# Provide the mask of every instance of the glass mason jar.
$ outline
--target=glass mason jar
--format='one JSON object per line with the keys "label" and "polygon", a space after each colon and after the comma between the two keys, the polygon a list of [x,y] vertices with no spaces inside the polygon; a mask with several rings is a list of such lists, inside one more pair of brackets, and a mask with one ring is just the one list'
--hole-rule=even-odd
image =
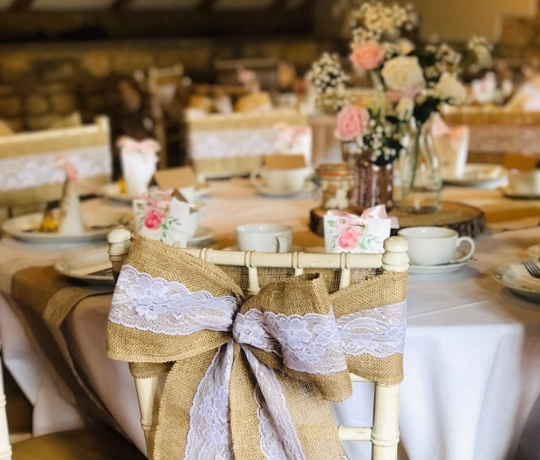
{"label": "glass mason jar", "polygon": [[363,152],[356,157],[356,161],[354,167],[354,187],[351,201],[351,205],[357,212],[361,212],[366,209],[378,205],[385,205],[388,211],[393,207],[393,163],[382,166],[378,166],[371,161],[371,152]]}
{"label": "glass mason jar", "polygon": [[401,198],[399,202],[399,210],[411,213],[429,213],[437,211],[441,208],[441,200],[442,180],[439,159],[434,148],[431,132],[431,124],[428,120],[424,125],[419,126],[413,134],[407,150],[407,154],[401,159]]}
{"label": "glass mason jar", "polygon": [[350,205],[350,201],[354,183],[354,178],[352,168],[346,163],[339,163],[335,164],[320,164],[318,171],[321,193],[321,207],[326,210],[335,209],[347,209]]}

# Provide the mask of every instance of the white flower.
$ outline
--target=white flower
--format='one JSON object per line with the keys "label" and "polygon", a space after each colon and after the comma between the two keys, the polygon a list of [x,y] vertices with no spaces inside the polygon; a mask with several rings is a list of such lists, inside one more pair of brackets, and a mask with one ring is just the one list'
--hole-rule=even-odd
{"label": "white flower", "polygon": [[398,53],[401,55],[406,55],[413,51],[415,49],[415,45],[409,40],[405,38],[402,38],[398,40],[397,45]]}
{"label": "white flower", "polygon": [[434,95],[438,98],[444,100],[453,105],[459,105],[465,103],[467,96],[467,92],[465,88],[459,80],[455,76],[448,73],[444,73],[434,89]]}
{"label": "white flower", "polygon": [[412,115],[414,108],[414,102],[412,98],[404,97],[399,102],[396,107],[396,113],[398,118],[402,121],[406,121],[410,119]]}
{"label": "white flower", "polygon": [[425,79],[417,57],[412,57],[400,56],[386,62],[382,70],[382,76],[386,84],[390,90],[405,92],[419,90],[425,87]]}

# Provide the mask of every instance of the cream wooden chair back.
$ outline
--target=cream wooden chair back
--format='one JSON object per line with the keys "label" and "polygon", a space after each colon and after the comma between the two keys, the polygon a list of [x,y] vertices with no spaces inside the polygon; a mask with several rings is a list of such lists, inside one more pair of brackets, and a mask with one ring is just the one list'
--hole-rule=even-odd
{"label": "cream wooden chair back", "polygon": [[[351,271],[355,269],[379,269],[390,272],[407,272],[409,267],[407,252],[407,241],[400,237],[391,237],[384,242],[385,254],[314,254],[306,253],[278,254],[257,253],[252,251],[243,252],[218,251],[210,249],[185,249],[192,255],[208,262],[223,266],[248,267],[248,294],[255,294],[260,290],[258,268],[285,268],[294,270],[294,276],[301,275],[304,269],[331,269],[340,271],[339,290],[349,286],[351,282]],[[398,421],[399,417],[399,385],[383,385],[375,384],[373,423],[372,427],[339,426],[339,434],[341,441],[370,441],[372,445],[372,460],[397,460],[397,449],[399,441]],[[157,424],[161,394],[159,378],[135,378],[135,382],[141,414],[141,424],[145,437],[150,460],[153,451],[154,437]],[[130,249],[131,233],[124,229],[116,229],[109,234],[109,254],[116,278]],[[368,382],[352,373],[351,378],[353,382]]]}

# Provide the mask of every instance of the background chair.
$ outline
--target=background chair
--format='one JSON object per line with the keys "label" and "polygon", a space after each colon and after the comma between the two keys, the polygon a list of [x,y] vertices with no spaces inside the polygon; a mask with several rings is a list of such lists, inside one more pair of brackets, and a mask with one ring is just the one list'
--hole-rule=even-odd
{"label": "background chair", "polygon": [[[407,242],[399,237],[392,237],[385,241],[385,254],[317,254],[297,253],[287,254],[245,253],[222,251],[215,251],[211,249],[185,250],[196,257],[217,265],[239,284],[249,294],[255,294],[266,284],[272,281],[315,271],[323,274],[332,292],[374,277],[386,272],[408,272]],[[396,460],[399,440],[398,422],[399,418],[399,385],[385,385],[375,384],[373,427],[359,427],[339,426],[339,434],[341,441],[370,441],[372,445],[372,460]],[[150,459],[153,451],[161,394],[159,378],[134,378],[141,412],[141,425],[144,432]],[[131,233],[124,229],[117,229],[109,234],[109,254],[116,278],[129,251]],[[367,382],[367,380],[351,374],[352,382]]]}
{"label": "background chair", "polygon": [[2,369],[0,356],[0,460],[36,460],[40,459],[59,460],[144,460],[145,456],[141,453],[121,435],[112,429],[102,430],[96,430],[82,429],[41,436],[17,443],[12,447],[10,443],[6,410],[6,398],[4,392]]}

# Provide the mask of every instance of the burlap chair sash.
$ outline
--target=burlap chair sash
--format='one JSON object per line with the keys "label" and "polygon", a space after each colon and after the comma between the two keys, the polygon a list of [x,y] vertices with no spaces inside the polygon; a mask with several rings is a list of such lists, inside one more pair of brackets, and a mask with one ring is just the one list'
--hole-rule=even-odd
{"label": "burlap chair sash", "polygon": [[156,432],[154,458],[158,460],[180,459],[293,460],[336,460],[344,457],[326,401],[342,401],[351,395],[350,371],[380,383],[393,384],[401,382],[406,313],[405,289],[380,289],[386,286],[400,285],[404,275],[386,273],[330,295],[321,276],[317,274],[304,275],[266,285],[257,295],[246,299],[240,288],[218,267],[156,242],[140,238],[133,245],[119,278],[113,298],[108,330],[109,355],[113,358],[130,362],[133,375],[146,377],[168,371]]}

